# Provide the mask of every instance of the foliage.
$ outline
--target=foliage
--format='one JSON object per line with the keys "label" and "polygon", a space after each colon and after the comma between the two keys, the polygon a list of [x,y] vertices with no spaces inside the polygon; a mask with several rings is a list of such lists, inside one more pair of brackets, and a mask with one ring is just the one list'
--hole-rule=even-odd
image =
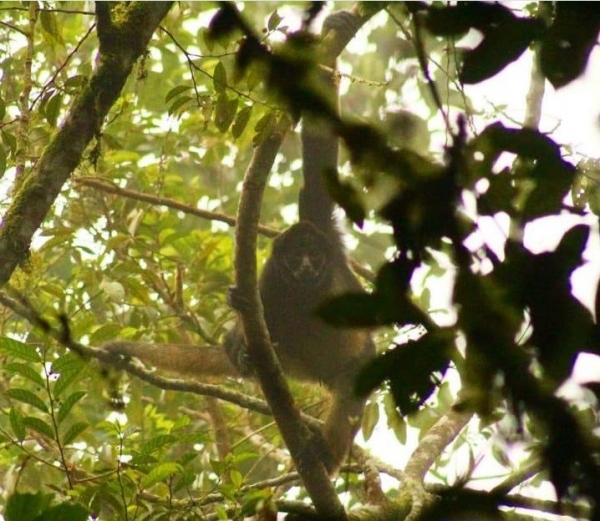
{"label": "foliage", "polygon": [[[432,453],[431,473],[444,485],[439,501],[423,511],[424,518],[500,516],[500,506],[522,506],[508,494],[516,486],[551,482],[565,512],[581,499],[590,507],[577,516],[598,517],[600,473],[597,463],[597,382],[580,389],[587,399],[577,402],[558,396],[581,353],[600,354],[594,314],[572,295],[571,279],[598,229],[581,220],[564,234],[553,251],[532,253],[522,240],[530,225],[548,217],[598,214],[596,159],[574,163],[551,137],[537,130],[481,117],[463,86],[493,77],[533,47],[545,77],[558,89],[583,73],[600,29],[600,14],[595,4],[558,3],[549,17],[537,3],[518,13],[502,5],[475,2],[447,5],[358,3],[356,16],[375,17],[360,33],[366,44],[362,53],[343,54],[342,118],[311,84],[318,56],[317,39],[287,26],[295,19],[309,21],[319,14],[320,6],[256,3],[240,15],[231,4],[181,3],[171,8],[117,99],[36,234],[28,258],[23,258],[1,296],[0,327],[3,380],[1,425],[4,519],[192,519],[258,515],[271,519],[276,510],[306,513],[292,498],[307,497],[282,456],[280,436],[268,418],[208,396],[166,391],[66,350],[57,339],[66,321],[71,337],[93,346],[117,338],[160,343],[219,344],[233,317],[223,297],[232,279],[232,232],[241,179],[254,151],[282,121],[310,111],[335,129],[345,144],[340,173],[327,173],[330,192],[354,223],[352,257],[377,270],[368,295],[343,295],[320,306],[320,315],[337,326],[374,328],[382,352],[357,381],[358,393],[374,392],[362,423],[366,439],[383,423],[416,451],[401,478],[383,497],[406,510],[406,492],[417,514],[425,472],[412,474],[420,443],[442,415],[478,413],[482,426],[470,425],[465,436],[446,435]],[[0,11],[3,56],[0,92],[0,186],[6,196],[0,206],[7,219],[41,158],[86,88],[95,69],[104,8],[87,13],[88,4],[5,4]],[[261,223],[280,230],[295,219],[301,170],[298,135],[294,131],[283,142],[263,201]],[[472,435],[485,440],[511,486],[480,494],[469,487],[479,471]],[[455,322],[440,327],[429,315],[431,294],[450,273]],[[484,240],[470,248],[483,218],[510,217],[510,230],[499,252]],[[347,491],[349,507],[369,502],[360,489],[373,487],[372,476],[348,470],[336,482],[337,492]],[[319,389],[294,386],[300,405],[312,413],[323,397]],[[427,132],[441,123],[449,144],[444,157]],[[527,458],[515,461],[504,453],[514,437],[526,448]],[[255,395],[254,385],[226,380],[218,388]],[[472,49],[460,51],[458,43],[473,28],[483,37]],[[411,112],[402,97],[418,91],[426,110]],[[108,10],[116,22],[128,14],[127,5],[116,4]],[[518,432],[504,437],[508,417],[516,423]],[[268,240],[259,240],[259,258],[268,255]],[[521,476],[514,468],[520,465],[534,470]],[[377,472],[391,470],[375,460]],[[461,467],[460,453],[470,454]]]}

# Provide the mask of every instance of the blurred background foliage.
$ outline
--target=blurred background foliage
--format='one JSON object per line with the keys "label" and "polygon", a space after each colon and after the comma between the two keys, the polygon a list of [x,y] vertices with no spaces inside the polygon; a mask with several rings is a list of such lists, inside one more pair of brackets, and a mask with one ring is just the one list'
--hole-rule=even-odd
{"label": "blurred background foliage", "polygon": [[[576,498],[597,499],[596,386],[579,387],[579,400],[557,401],[554,393],[569,377],[578,354],[597,351],[597,333],[591,313],[572,296],[569,276],[582,262],[591,227],[580,225],[564,236],[555,252],[535,255],[523,248],[520,237],[528,223],[543,216],[597,214],[597,160],[564,158],[565,150],[534,128],[509,127],[504,113],[478,109],[463,87],[492,77],[532,47],[539,53],[542,73],[558,88],[583,72],[598,32],[598,10],[530,3],[518,11],[474,2],[446,8],[417,3],[393,3],[372,18],[339,59],[342,116],[349,116],[339,172],[355,197],[336,193],[343,207],[357,200],[367,218],[361,229],[345,220],[351,257],[377,273],[371,296],[362,301],[342,299],[323,311],[330,320],[378,327],[376,341],[383,354],[363,376],[361,390],[375,389],[363,421],[363,436],[378,441],[389,430],[385,443],[403,462],[460,394],[462,410],[480,414],[458,438],[445,439],[448,448],[430,471],[428,485],[466,485],[486,477],[499,494],[485,500],[444,488],[442,506],[464,498],[479,518],[499,516],[500,495],[523,486],[546,497]],[[0,316],[3,403],[0,418],[0,456],[6,519],[176,519],[223,518],[258,512],[266,519],[275,509],[294,510],[292,499],[305,497],[283,456],[280,437],[271,420],[224,401],[162,389],[79,359],[14,310],[27,308],[55,328],[65,315],[73,338],[91,346],[117,338],[161,343],[218,344],[234,317],[224,298],[232,279],[233,235],[231,228],[242,180],[254,149],[286,114],[285,91],[276,96],[264,86],[264,64],[257,60],[236,68],[241,32],[223,31],[211,39],[208,28],[219,7],[208,2],[175,3],[157,30],[145,54],[34,239],[32,250],[6,286]],[[4,215],[23,182],[60,127],[76,95],[84,89],[99,57],[94,12],[91,3],[3,3],[0,7],[1,82],[0,87],[0,210]],[[297,196],[301,181],[300,142],[297,128],[284,139],[265,193],[261,224],[280,231],[297,219]],[[255,2],[239,5],[249,25],[270,49],[285,49],[285,36],[296,30],[309,4]],[[501,257],[487,243],[468,251],[464,246],[479,217],[502,214],[513,219]],[[363,476],[347,471],[335,483],[349,507],[366,502]],[[324,407],[321,390],[293,384],[301,406],[312,414]],[[381,159],[355,160],[368,146],[378,153],[379,137],[395,163],[381,176]],[[406,315],[407,298],[445,327],[424,334],[419,316]],[[455,44],[473,28],[483,37],[470,51]],[[255,396],[255,385],[227,380],[218,385]],[[501,170],[496,161],[506,153],[519,158]],[[259,260],[268,256],[269,238],[259,239]],[[573,43],[567,57],[555,50],[565,38]],[[363,150],[350,134],[365,127]],[[390,501],[403,488],[384,482]],[[455,309],[434,294],[453,293]],[[469,141],[455,124],[463,112]],[[112,16],[126,15],[127,4],[115,4]],[[553,435],[552,426],[563,425],[568,439]],[[576,23],[585,20],[589,28],[580,35]],[[439,519],[445,511],[433,509],[428,515]],[[475,202],[461,201],[467,191]]]}

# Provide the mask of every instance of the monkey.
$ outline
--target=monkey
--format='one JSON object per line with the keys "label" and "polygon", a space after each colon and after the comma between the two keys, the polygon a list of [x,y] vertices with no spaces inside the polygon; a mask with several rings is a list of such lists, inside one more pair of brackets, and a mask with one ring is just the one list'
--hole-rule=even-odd
{"label": "monkey", "polygon": [[[328,297],[349,291],[362,291],[362,287],[350,269],[337,231],[329,223],[320,230],[312,221],[302,219],[274,240],[272,252],[263,269],[259,285],[264,314],[271,341],[284,373],[297,380],[320,383],[326,386],[332,394],[331,405],[323,432],[326,445],[323,455],[325,466],[331,475],[335,474],[349,451],[358,428],[366,400],[355,395],[354,383],[359,371],[375,354],[375,345],[366,331],[352,329],[338,329],[327,324],[315,314],[316,307]],[[226,336],[225,349],[232,362],[243,376],[252,376],[252,368],[249,362],[242,329],[240,323]],[[323,209],[307,198],[309,208],[303,207],[302,217],[320,213]],[[319,166],[315,161],[313,168],[305,169],[308,187]],[[312,156],[310,146],[307,155]]]}
{"label": "monkey", "polygon": [[[299,221],[274,239],[271,254],[262,270],[259,285],[265,320],[273,347],[285,374],[297,380],[322,384],[331,392],[331,404],[322,433],[325,446],[320,452],[329,475],[334,476],[350,451],[367,399],[354,393],[355,380],[361,368],[375,356],[375,345],[368,331],[356,329],[339,329],[325,323],[314,311],[327,298],[347,292],[365,291],[349,267],[341,232],[334,214],[334,204],[327,192],[323,176],[326,171],[337,169],[339,150],[338,138],[328,126],[311,116],[304,115],[301,131],[303,170],[303,184],[299,197]],[[253,377],[253,372],[247,351],[240,319],[225,336],[224,349],[216,347],[201,348],[172,344],[158,345],[121,341],[104,344],[102,348],[118,355],[133,356],[160,369],[181,375],[221,377],[230,376]],[[328,94],[337,101],[337,88],[332,74],[320,72],[320,77]],[[237,289],[231,288],[228,301],[236,308]]]}

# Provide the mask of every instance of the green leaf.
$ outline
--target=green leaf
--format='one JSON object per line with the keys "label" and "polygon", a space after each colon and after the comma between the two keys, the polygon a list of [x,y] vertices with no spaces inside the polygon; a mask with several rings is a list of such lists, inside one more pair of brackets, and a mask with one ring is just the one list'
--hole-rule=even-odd
{"label": "green leaf", "polygon": [[378,401],[374,400],[367,404],[365,408],[363,416],[361,423],[361,428],[364,439],[368,441],[371,437],[375,427],[378,423],[380,418],[379,410],[379,406]]}
{"label": "green leaf", "polygon": [[236,488],[240,488],[243,485],[244,481],[243,475],[236,469],[231,469],[229,473],[231,481],[231,482]]}
{"label": "green leaf", "polygon": [[28,362],[43,362],[39,354],[33,346],[18,341],[7,337],[0,338],[0,350],[12,358],[19,358]]}
{"label": "green leaf", "polygon": [[52,372],[60,375],[53,387],[53,394],[55,398],[58,398],[70,384],[74,382],[80,374],[85,368],[85,363],[81,361],[81,359],[72,353],[68,353],[52,363]]}
{"label": "green leaf", "polygon": [[63,95],[60,93],[56,93],[50,98],[44,108],[44,114],[48,122],[52,127],[56,127],[57,122],[60,111],[62,105]]}
{"label": "green leaf", "polygon": [[80,74],[75,75],[71,76],[64,81],[64,86],[70,93],[75,92],[85,85],[88,81],[88,77]]}
{"label": "green leaf", "polygon": [[25,426],[45,436],[50,439],[55,440],[55,434],[54,430],[48,423],[41,419],[36,417],[31,416],[27,416],[22,419]]}
{"label": "green leaf", "polygon": [[61,43],[62,41],[61,35],[59,31],[56,14],[51,11],[45,10],[40,11],[40,19],[43,30],[50,35],[55,42]]}
{"label": "green leaf", "polygon": [[239,101],[239,98],[230,99],[224,94],[222,94],[217,101],[215,113],[215,124],[219,131],[223,133],[228,130],[235,117]]}
{"label": "green leaf", "polygon": [[76,503],[61,503],[61,504],[51,507],[42,512],[35,521],[87,521],[90,517],[90,513],[83,505]]}
{"label": "green leaf", "polygon": [[226,70],[222,62],[220,60],[216,66],[214,71],[213,78],[213,85],[216,92],[222,94],[226,89],[228,85],[227,74]]}
{"label": "green leaf", "polygon": [[54,496],[53,494],[43,494],[39,492],[35,494],[29,493],[14,493],[8,498],[4,514],[5,521],[34,521],[40,513],[48,508]]}
{"label": "green leaf", "polygon": [[283,19],[278,13],[277,8],[269,17],[267,23],[267,28],[269,32],[275,31]]}
{"label": "green leaf", "polygon": [[115,338],[118,336],[122,328],[121,324],[115,323],[106,323],[97,328],[90,337],[89,343],[92,345],[98,345]]}
{"label": "green leaf", "polygon": [[175,463],[168,462],[160,464],[155,467],[145,476],[141,479],[141,487],[145,489],[149,488],[158,483],[164,481],[174,475],[182,472],[181,466]]}
{"label": "green leaf", "polygon": [[190,417],[184,414],[180,414],[177,418],[173,424],[173,425],[170,430],[173,432],[180,430],[186,427],[191,424],[191,420]]}
{"label": "green leaf", "polygon": [[3,141],[7,146],[13,154],[14,154],[16,150],[17,142],[16,136],[12,133],[8,132],[4,129],[3,128],[0,132]]}
{"label": "green leaf", "polygon": [[191,89],[192,87],[188,85],[179,85],[169,90],[165,97],[165,104],[168,105],[170,100]]}
{"label": "green leaf", "polygon": [[386,414],[386,421],[387,425],[394,433],[399,442],[404,445],[407,443],[407,425],[403,417],[399,414],[392,396],[391,393],[385,393],[383,399],[384,410]]}
{"label": "green leaf", "polygon": [[244,106],[237,114],[234,124],[232,128],[232,134],[235,139],[239,138],[246,128],[251,116],[252,112],[252,106]]}
{"label": "green leaf", "polygon": [[140,448],[140,452],[144,454],[151,454],[165,446],[171,445],[177,441],[177,436],[170,434],[163,434],[154,437],[143,444]]}
{"label": "green leaf", "polygon": [[9,414],[9,419],[11,427],[15,435],[19,441],[23,441],[25,437],[26,433],[25,428],[23,424],[23,419],[19,412],[15,409],[11,407]]}
{"label": "green leaf", "polygon": [[255,126],[256,134],[253,139],[253,146],[259,146],[266,138],[270,136],[273,129],[276,123],[276,117],[274,111],[269,111],[266,115],[259,119]]}
{"label": "green leaf", "polygon": [[65,433],[62,437],[62,443],[65,445],[69,444],[74,441],[77,437],[89,427],[89,424],[86,422],[77,422],[70,427]]}
{"label": "green leaf", "polygon": [[57,415],[57,421],[59,425],[65,419],[72,408],[78,401],[87,394],[83,391],[75,391],[68,396],[63,402],[60,406]]}
{"label": "green leaf", "polygon": [[190,96],[180,96],[169,106],[168,111],[169,115],[175,115],[179,116],[185,112],[185,109],[192,107],[192,102],[194,98]]}
{"label": "green leaf", "polygon": [[0,178],[3,176],[6,170],[7,164],[7,157],[6,152],[3,146],[0,146]]}
{"label": "green leaf", "polygon": [[43,412],[48,412],[48,408],[45,402],[36,395],[30,391],[25,389],[19,388],[10,388],[6,390],[4,394],[10,398],[30,405],[38,409]]}
{"label": "green leaf", "polygon": [[25,364],[18,362],[14,362],[6,365],[4,368],[8,373],[13,374],[17,374],[29,380],[38,386],[43,388],[45,385],[45,381],[38,371],[35,370],[31,365]]}

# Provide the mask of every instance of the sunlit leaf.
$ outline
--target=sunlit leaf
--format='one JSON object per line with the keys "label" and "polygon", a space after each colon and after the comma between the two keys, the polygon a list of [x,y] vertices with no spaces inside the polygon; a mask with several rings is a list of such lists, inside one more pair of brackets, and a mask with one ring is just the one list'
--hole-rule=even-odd
{"label": "sunlit leaf", "polygon": [[11,427],[18,441],[22,441],[25,437],[26,433],[25,428],[22,417],[15,408],[11,408],[9,414],[9,419]]}
{"label": "sunlit leaf", "polygon": [[40,418],[31,416],[26,416],[22,418],[24,426],[37,432],[50,439],[55,439],[55,434],[54,430],[50,424]]}
{"label": "sunlit leaf", "polygon": [[83,398],[87,394],[83,391],[75,391],[66,397],[60,405],[57,415],[57,421],[59,425],[63,420],[67,417],[73,406]]}
{"label": "sunlit leaf", "polygon": [[18,358],[28,362],[41,363],[41,358],[39,354],[33,346],[18,341],[7,337],[0,338],[0,351],[13,358]]}
{"label": "sunlit leaf", "polygon": [[46,403],[40,398],[36,395],[30,391],[25,389],[12,387],[8,389],[3,393],[10,398],[30,405],[38,409],[43,412],[48,412],[48,407]]}
{"label": "sunlit leaf", "polygon": [[179,85],[169,90],[165,96],[165,104],[167,104],[168,105],[171,100],[179,96],[183,93],[186,92],[192,88],[190,85]]}
{"label": "sunlit leaf", "polygon": [[71,443],[77,439],[79,435],[89,428],[89,424],[85,422],[77,422],[69,427],[62,437],[62,443],[66,445]]}
{"label": "sunlit leaf", "polygon": [[8,373],[13,374],[18,374],[26,378],[32,382],[40,388],[44,388],[45,384],[45,381],[39,372],[35,368],[30,365],[17,362],[13,362],[5,365],[4,368]]}
{"label": "sunlit leaf", "polygon": [[179,464],[167,462],[168,463],[162,463],[151,469],[151,471],[142,478],[140,485],[143,489],[149,488],[156,484],[166,480],[172,476],[181,472],[181,468]]}

